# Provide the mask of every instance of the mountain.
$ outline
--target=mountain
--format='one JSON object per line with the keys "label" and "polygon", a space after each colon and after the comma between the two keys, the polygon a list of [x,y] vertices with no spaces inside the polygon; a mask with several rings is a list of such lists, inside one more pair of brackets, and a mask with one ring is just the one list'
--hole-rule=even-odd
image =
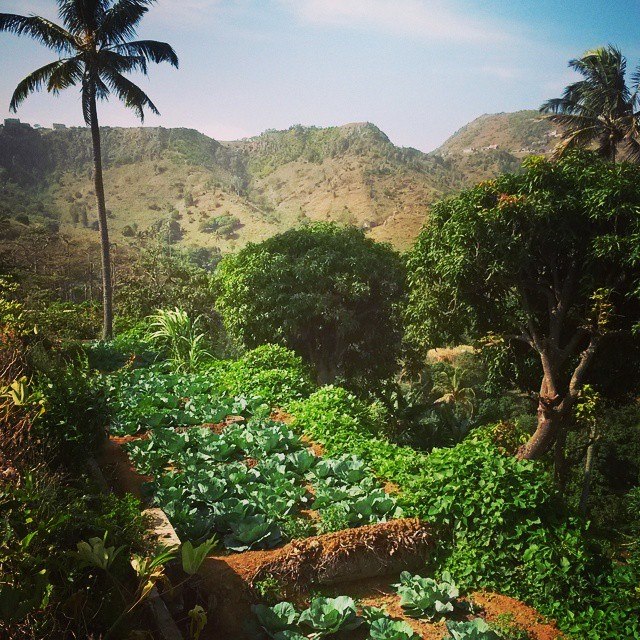
{"label": "mountain", "polygon": [[[517,170],[523,157],[532,152],[548,152],[553,145],[553,129],[533,111],[515,113],[484,115],[467,125],[431,154],[396,146],[372,123],[356,123],[326,128],[294,126],[284,131],[269,130],[254,138],[222,143],[190,129],[138,128],[103,128],[106,192],[113,242],[129,243],[152,229],[166,231],[171,240],[186,246],[218,247],[224,252],[309,221],[330,220],[364,227],[376,239],[389,241],[402,249],[410,244],[426,218],[431,203],[449,193],[502,172]],[[97,238],[91,175],[91,141],[87,128],[37,129],[11,122],[0,128],[0,213],[13,219],[14,235],[21,225],[40,223],[60,229],[71,237]]]}

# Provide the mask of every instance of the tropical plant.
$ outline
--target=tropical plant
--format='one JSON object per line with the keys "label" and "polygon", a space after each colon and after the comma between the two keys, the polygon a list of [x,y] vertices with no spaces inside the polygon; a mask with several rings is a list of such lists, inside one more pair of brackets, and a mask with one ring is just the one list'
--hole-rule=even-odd
{"label": "tropical plant", "polygon": [[410,617],[431,619],[441,616],[445,616],[453,612],[459,593],[457,586],[453,582],[450,575],[446,572],[442,574],[441,582],[430,578],[426,578],[403,571],[400,576],[400,582],[395,586],[400,597],[400,604]]}
{"label": "tropical plant", "polygon": [[[134,553],[131,563],[138,579],[138,583],[130,603],[125,602],[126,606],[103,636],[106,640],[115,637],[119,633],[121,624],[131,614],[149,597],[157,583],[161,581],[172,590],[177,589],[199,570],[202,563],[215,544],[215,540],[211,539],[194,548],[189,542],[182,546],[181,552],[183,568],[188,577],[181,583],[172,585],[165,573],[165,565],[176,557],[176,549],[160,546],[151,555],[141,556]],[[119,554],[124,550],[124,546],[116,548],[106,546],[107,532],[102,538],[91,538],[88,542],[82,541],[77,544],[77,557],[80,565],[98,569],[106,573],[122,594],[127,593],[113,569],[114,563]],[[193,628],[198,629],[197,621]]]}
{"label": "tropical plant", "polygon": [[205,348],[206,336],[200,329],[201,315],[193,319],[183,310],[177,308],[173,309],[160,309],[150,318],[151,338],[159,348],[167,350],[171,360],[179,371],[192,371],[198,368],[206,358],[211,357]]}
{"label": "tropical plant", "polygon": [[124,546],[121,546],[116,549],[114,546],[106,547],[106,532],[103,538],[94,537],[90,538],[88,542],[84,541],[77,543],[77,551],[78,559],[82,565],[95,567],[103,570],[108,571],[119,554],[124,550]]}
{"label": "tropical plant", "polygon": [[166,62],[178,67],[178,59],[172,47],[165,43],[149,40],[131,41],[139,24],[155,0],[57,0],[61,26],[39,16],[26,16],[0,13],[0,31],[30,36],[41,44],[59,54],[59,59],[36,70],[19,83],[10,102],[10,109],[15,112],[28,96],[46,86],[47,91],[56,95],[61,91],[80,84],[83,116],[86,124],[91,128],[94,162],[94,176],[101,244],[103,299],[103,339],[111,339],[113,330],[111,260],[102,168],[101,141],[97,110],[97,100],[106,100],[113,93],[143,121],[145,107],[158,115],[158,109],[142,90],[123,75],[134,71],[147,74],[149,62],[157,63]]}
{"label": "tropical plant", "polygon": [[434,403],[449,407],[453,411],[459,410],[466,418],[471,419],[475,413],[476,393],[472,386],[465,385],[464,374],[460,367],[452,367],[451,370],[439,371],[434,381],[433,392],[439,396]]}
{"label": "tropical plant", "polygon": [[536,156],[525,161],[523,174],[503,176],[480,184],[432,207],[429,224],[422,231],[409,258],[410,299],[408,307],[408,339],[423,351],[433,344],[481,342],[489,333],[520,346],[538,359],[541,379],[538,396],[537,429],[518,455],[528,459],[539,458],[556,446],[558,466],[562,466],[567,423],[597,353],[634,329],[640,304],[640,256],[637,235],[640,231],[640,168],[627,164],[614,165],[587,152],[578,152],[555,163]]}
{"label": "tropical plant", "polygon": [[202,632],[208,621],[207,613],[201,605],[195,605],[188,613],[190,620],[189,632],[190,636],[190,640],[199,640]]}
{"label": "tropical plant", "polygon": [[625,77],[627,62],[621,51],[610,45],[586,52],[581,58],[569,61],[569,67],[583,76],[583,80],[573,83],[565,88],[562,97],[549,100],[542,105],[539,111],[548,114],[548,120],[560,126],[561,142],[556,146],[555,156],[561,156],[572,149],[597,144],[599,154],[614,162],[618,156],[620,148],[626,158],[636,161],[640,160],[640,66],[633,77],[634,86],[628,87]]}
{"label": "tropical plant", "polygon": [[189,541],[185,542],[181,547],[181,552],[182,566],[185,573],[189,575],[194,575],[199,569],[206,556],[208,556],[217,543],[214,537],[205,541],[196,547]]}

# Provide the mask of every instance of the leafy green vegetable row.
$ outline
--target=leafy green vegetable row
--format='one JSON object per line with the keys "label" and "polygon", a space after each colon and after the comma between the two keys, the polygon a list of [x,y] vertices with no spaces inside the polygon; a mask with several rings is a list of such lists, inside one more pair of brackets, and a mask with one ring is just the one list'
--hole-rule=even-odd
{"label": "leafy green vegetable row", "polygon": [[264,411],[306,396],[313,390],[310,375],[300,358],[284,348],[273,345],[265,345],[249,352],[237,361],[211,361],[197,373],[186,374],[173,372],[170,364],[165,362],[144,368],[122,370],[108,377],[109,405],[111,416],[111,432],[116,435],[134,434],[151,428],[184,426],[218,422],[231,414],[251,415],[260,408]]}
{"label": "leafy green vegetable row", "polygon": [[253,610],[266,633],[274,640],[305,640],[309,638],[321,638],[356,629],[363,625],[367,625],[369,629],[369,637],[373,640],[418,640],[418,636],[406,622],[391,619],[383,610],[372,607],[364,607],[358,616],[355,601],[346,595],[335,598],[316,597],[312,599],[308,608],[299,613],[290,602],[283,602],[271,607],[263,605],[254,605]]}
{"label": "leafy green vegetable row", "polygon": [[[246,424],[229,425],[220,435],[206,428],[193,428],[182,431],[163,428],[154,429],[150,437],[127,445],[130,457],[140,472],[154,475],[155,479],[148,487],[156,503],[165,511],[180,535],[197,541],[216,533],[221,535],[227,549],[238,551],[275,546],[281,541],[299,534],[305,523],[300,509],[313,509],[321,516],[317,530],[324,531],[338,523],[340,528],[383,521],[403,515],[394,498],[386,494],[362,460],[349,456],[333,459],[317,458],[290,428],[283,423],[254,417]],[[313,522],[306,520],[306,535],[314,533]]]}
{"label": "leafy green vegetable row", "polygon": [[120,373],[110,378],[110,407],[112,415],[110,430],[114,435],[129,435],[152,428],[185,426],[219,422],[229,415],[242,413],[247,409],[248,401],[242,397],[235,398],[226,396],[214,377],[203,374],[181,374],[165,372],[160,365],[148,368],[132,370],[126,373]]}
{"label": "leafy green vegetable row", "polygon": [[[272,607],[260,604],[254,606],[253,610],[266,633],[275,640],[301,640],[326,637],[353,630],[362,626],[368,627],[368,639],[373,640],[418,640],[418,636],[410,625],[403,621],[392,619],[384,609],[368,606],[362,607],[358,616],[355,600],[345,595],[336,598],[316,597],[312,599],[308,608],[299,613],[290,602],[281,602]],[[441,582],[405,572],[400,575],[400,583],[395,586],[402,606],[408,616],[432,620],[452,614],[455,608],[466,613],[471,610],[470,605],[458,599],[459,591],[448,574],[443,574]],[[478,618],[464,622],[447,621],[448,638],[455,640],[500,640],[504,637],[491,629],[483,619]]]}

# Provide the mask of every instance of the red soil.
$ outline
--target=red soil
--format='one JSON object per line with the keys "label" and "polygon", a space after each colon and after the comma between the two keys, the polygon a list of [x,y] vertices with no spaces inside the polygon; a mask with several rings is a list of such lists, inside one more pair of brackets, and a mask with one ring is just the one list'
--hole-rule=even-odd
{"label": "red soil", "polygon": [[124,443],[147,439],[147,433],[137,436],[110,437],[104,444],[98,460],[99,465],[108,482],[116,494],[120,496],[130,493],[140,500],[144,500],[142,489],[143,483],[151,481],[153,477],[139,474],[136,470],[123,446]]}
{"label": "red soil", "polygon": [[301,439],[304,444],[306,444],[313,454],[319,457],[325,457],[325,451],[323,446],[313,441],[306,436],[302,436]]}
{"label": "red soil", "polygon": [[489,622],[496,619],[502,614],[512,614],[514,622],[527,629],[535,640],[553,640],[564,637],[555,625],[554,621],[545,621],[536,610],[514,599],[504,595],[487,592],[476,592],[471,595],[471,599],[485,609],[486,618]]}

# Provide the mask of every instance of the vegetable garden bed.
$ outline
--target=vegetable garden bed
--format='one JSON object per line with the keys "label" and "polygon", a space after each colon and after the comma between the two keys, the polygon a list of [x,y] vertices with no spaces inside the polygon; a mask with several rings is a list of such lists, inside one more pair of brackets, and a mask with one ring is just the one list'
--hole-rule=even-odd
{"label": "vegetable garden bed", "polygon": [[319,458],[285,423],[253,418],[244,423],[229,424],[220,434],[208,427],[197,427],[181,430],[157,428],[146,437],[124,444],[138,472],[153,479],[146,487],[154,504],[164,510],[181,538],[197,541],[216,535],[227,550],[236,552],[272,548],[287,540],[403,517],[394,496],[387,494],[362,461],[355,457]]}
{"label": "vegetable garden bed", "polygon": [[[216,553],[206,558],[199,572],[208,597],[209,623],[200,639],[237,640],[270,637],[280,640],[297,640],[302,637],[325,637],[322,626],[343,615],[358,621],[349,631],[356,638],[414,640],[414,630],[422,638],[442,639],[445,634],[444,623],[409,618],[390,582],[404,570],[424,570],[435,543],[431,527],[414,518],[405,518],[392,483],[383,484],[360,457],[350,455],[346,443],[337,457],[326,457],[323,448],[291,429],[287,414],[271,411],[280,388],[269,399],[234,394],[221,380],[219,370],[204,374],[183,375],[152,368],[125,372],[111,380],[112,434],[102,463],[107,476],[123,490],[138,496],[170,519],[162,521],[165,539],[199,542],[215,536],[219,543]],[[264,621],[265,609],[252,610],[253,603],[286,599],[293,601],[285,613],[294,621],[279,630],[268,628]],[[552,626],[528,636],[531,640],[550,640],[560,636]],[[483,616],[491,618],[494,599],[487,599]],[[367,606],[383,606],[385,613],[368,612]],[[456,622],[483,625],[463,615]],[[512,607],[504,607],[504,596],[496,597],[510,616]],[[338,595],[338,602],[323,599]],[[357,598],[357,606],[344,593]],[[315,433],[304,424],[304,433]]]}

